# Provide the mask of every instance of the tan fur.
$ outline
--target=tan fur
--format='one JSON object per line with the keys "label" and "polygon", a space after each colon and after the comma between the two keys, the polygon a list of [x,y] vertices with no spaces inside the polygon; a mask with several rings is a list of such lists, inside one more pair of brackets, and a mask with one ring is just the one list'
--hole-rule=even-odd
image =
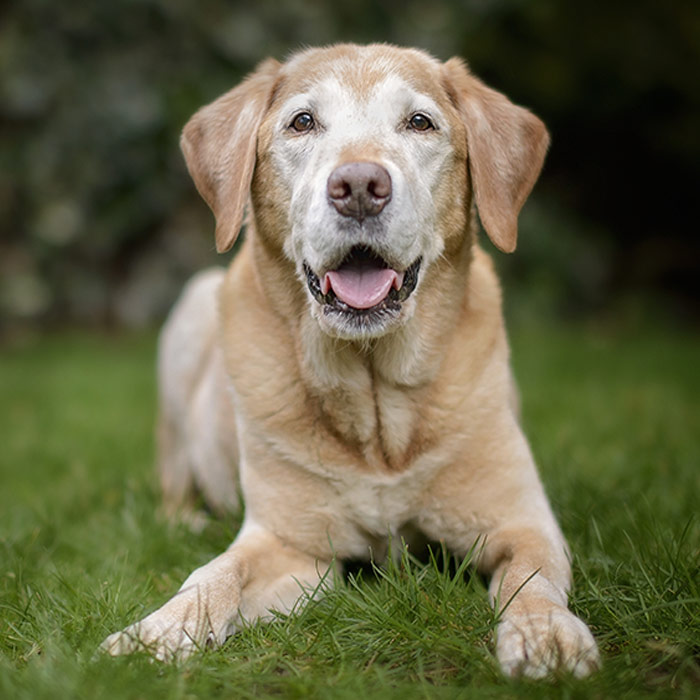
{"label": "tan fur", "polygon": [[[137,624],[105,640],[105,649],[117,655],[147,644],[159,659],[185,655],[207,642],[220,643],[245,619],[267,617],[269,608],[288,610],[321,580],[333,561],[382,553],[390,536],[416,529],[463,555],[480,541],[479,567],[492,577],[491,598],[502,614],[496,652],[505,672],[538,677],[558,667],[583,676],[599,664],[591,632],[565,608],[570,575],[565,542],[552,515],[517,417],[498,283],[489,257],[476,245],[474,196],[486,231],[497,246],[508,251],[515,249],[518,213],[539,174],[547,144],[546,130],[537,118],[474,78],[457,58],[442,64],[420,52],[391,46],[340,46],[298,53],[283,65],[268,61],[238,87],[198,112],[184,130],[183,149],[196,185],[217,216],[217,247],[227,249],[236,237],[248,194],[252,203],[248,236],[225,276],[215,271],[193,282],[166,325],[161,346],[161,475],[170,511],[185,508],[194,485],[217,510],[236,507],[236,471],[247,507],[244,526],[229,550],[194,573],[172,600]],[[407,163],[425,163],[413,176],[430,187],[434,229],[425,233],[420,283],[389,330],[348,337],[324,327],[305,284],[298,252],[288,244],[293,235],[305,236],[293,160],[305,157],[335,137],[335,161],[321,167],[359,160],[393,163],[409,148]],[[369,104],[381,89],[393,100],[433,105],[439,116],[439,130],[426,136],[407,132],[401,110],[391,102],[385,116],[358,115],[390,130],[382,141],[371,130],[354,136],[324,132],[345,104],[318,106],[321,132],[313,138],[288,131],[286,107],[302,94],[313,104],[337,93],[351,105]],[[400,188],[395,191],[394,216],[411,203]]]}

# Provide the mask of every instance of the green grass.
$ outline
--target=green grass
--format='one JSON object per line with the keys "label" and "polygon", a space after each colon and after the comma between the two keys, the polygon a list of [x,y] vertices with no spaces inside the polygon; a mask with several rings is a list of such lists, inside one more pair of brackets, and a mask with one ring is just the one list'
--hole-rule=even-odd
{"label": "green grass", "polygon": [[604,658],[604,669],[586,682],[564,677],[541,683],[503,679],[492,656],[492,619],[482,582],[436,560],[421,565],[408,557],[376,575],[365,570],[295,616],[245,630],[221,649],[203,653],[180,665],[165,666],[142,656],[113,659],[94,654],[102,638],[162,603],[192,569],[226,548],[238,523],[213,521],[199,536],[161,519],[153,469],[154,337],[63,334],[0,349],[0,698],[255,698],[269,695],[296,698],[697,697],[700,693],[700,408],[700,339],[660,330],[617,336],[582,329],[537,329],[514,333],[514,361],[523,397],[523,417],[551,500],[575,554],[572,606],[594,629]]}

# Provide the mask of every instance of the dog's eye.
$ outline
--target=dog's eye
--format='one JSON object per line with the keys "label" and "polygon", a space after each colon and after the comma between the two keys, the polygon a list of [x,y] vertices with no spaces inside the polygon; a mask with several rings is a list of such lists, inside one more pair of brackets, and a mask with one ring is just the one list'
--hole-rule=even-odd
{"label": "dog's eye", "polygon": [[307,112],[300,112],[295,116],[290,125],[291,129],[299,133],[304,133],[309,131],[314,128],[315,124],[313,116]]}
{"label": "dog's eye", "polygon": [[435,128],[432,122],[429,117],[424,114],[420,113],[416,113],[410,118],[409,123],[409,127],[415,131],[425,131],[432,130]]}

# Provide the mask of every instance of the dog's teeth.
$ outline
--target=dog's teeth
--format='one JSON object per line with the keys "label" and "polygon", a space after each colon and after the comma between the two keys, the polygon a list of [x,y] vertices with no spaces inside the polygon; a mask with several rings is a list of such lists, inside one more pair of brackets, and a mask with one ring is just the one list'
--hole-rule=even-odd
{"label": "dog's teeth", "polygon": [[402,287],[405,273],[403,272],[397,272],[392,285],[396,290],[396,291],[400,291],[401,287]]}
{"label": "dog's teeth", "polygon": [[330,291],[331,285],[329,275],[326,273],[321,281],[321,291],[322,295],[326,295]]}

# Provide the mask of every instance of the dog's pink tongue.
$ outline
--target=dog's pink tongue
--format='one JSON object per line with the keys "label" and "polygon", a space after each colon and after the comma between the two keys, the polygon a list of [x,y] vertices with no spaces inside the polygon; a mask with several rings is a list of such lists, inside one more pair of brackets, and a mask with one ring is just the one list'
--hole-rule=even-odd
{"label": "dog's pink tongue", "polygon": [[347,266],[339,269],[327,272],[323,281],[324,294],[331,287],[336,296],[347,305],[359,309],[366,309],[374,306],[386,298],[393,285],[399,290],[403,281],[403,273],[398,273],[394,270],[372,267],[361,267]]}

